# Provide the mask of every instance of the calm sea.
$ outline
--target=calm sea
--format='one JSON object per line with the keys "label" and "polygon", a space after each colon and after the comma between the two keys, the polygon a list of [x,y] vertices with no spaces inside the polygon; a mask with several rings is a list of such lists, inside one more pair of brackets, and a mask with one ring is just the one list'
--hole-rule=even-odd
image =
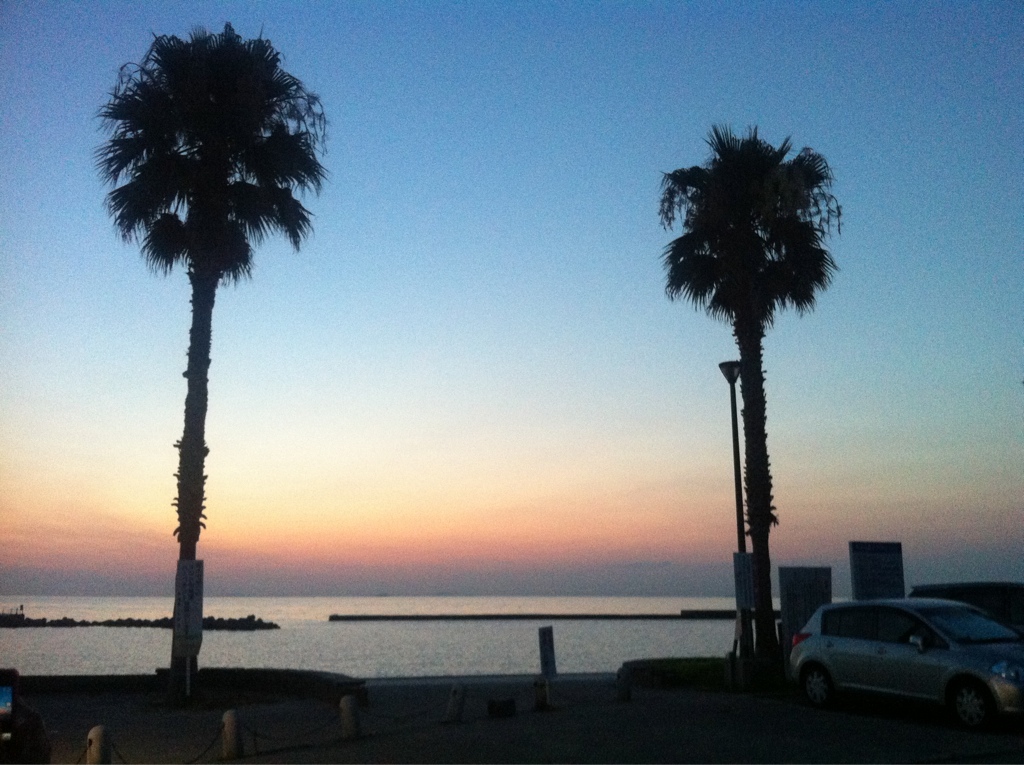
{"label": "calm sea", "polygon": [[[554,631],[558,672],[614,672],[625,660],[672,656],[722,656],[732,647],[732,621],[560,620],[549,622],[531,620],[391,622],[327,622],[330,614],[407,614],[677,614],[682,609],[726,609],[735,606],[732,598],[588,597],[206,597],[203,613],[219,617],[243,617],[250,614],[281,625],[279,630],[255,632],[205,632],[199,666],[313,669],[363,677],[401,677],[488,674],[529,674],[539,672],[538,627],[551,625]],[[146,674],[168,663],[172,633],[167,629],[86,627],[0,629],[0,666],[15,667],[23,674]],[[166,617],[174,610],[171,597],[31,597],[3,596],[0,605],[5,611],[24,604],[26,616],[86,620]]]}

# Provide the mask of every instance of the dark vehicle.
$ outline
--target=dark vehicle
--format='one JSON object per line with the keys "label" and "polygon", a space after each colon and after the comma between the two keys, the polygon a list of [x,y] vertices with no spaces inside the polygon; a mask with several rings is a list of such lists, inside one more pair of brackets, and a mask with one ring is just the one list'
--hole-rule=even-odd
{"label": "dark vehicle", "polygon": [[1024,584],[1005,582],[972,582],[968,583],[933,584],[914,586],[909,597],[939,598],[967,603],[985,611],[994,618],[1013,627],[1020,632],[1024,632]]}
{"label": "dark vehicle", "polygon": [[973,606],[948,600],[909,598],[829,604],[819,608],[800,632],[794,635],[789,675],[799,683],[808,701],[815,706],[827,706],[838,692],[853,691],[924,700],[946,705],[960,724],[973,729],[990,723],[998,714],[1024,714],[1024,637]]}
{"label": "dark vehicle", "polygon": [[51,747],[42,718],[38,713],[24,702],[20,694],[20,676],[16,669],[0,669],[0,763],[49,763],[51,759]]}

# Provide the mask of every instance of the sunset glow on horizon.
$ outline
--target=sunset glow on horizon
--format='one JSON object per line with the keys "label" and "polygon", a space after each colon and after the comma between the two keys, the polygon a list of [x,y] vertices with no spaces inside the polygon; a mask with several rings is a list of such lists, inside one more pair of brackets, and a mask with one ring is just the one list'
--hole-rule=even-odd
{"label": "sunset glow on horizon", "polygon": [[281,239],[257,247],[252,280],[219,288],[214,315],[207,441],[207,528],[198,541],[210,594],[578,594],[729,595],[736,537],[728,389],[716,365],[738,355],[728,326],[665,296],[661,254],[674,233],[658,226],[660,174],[707,160],[705,137],[713,124],[757,125],[766,141],[814,147],[833,167],[844,228],[827,243],[841,269],[812,313],[782,312],[765,338],[768,439],[780,524],[770,536],[775,565],[832,565],[836,592],[846,593],[848,540],[902,540],[908,585],[941,579],[1024,579],[1024,122],[1024,9],[1017,4],[591,4],[163,2],[91,6],[8,1],[0,16],[0,359],[0,594],[77,593],[168,594],[177,557],[172,500],[184,401],[190,294],[185,274],[152,275],[135,245],[120,242],[104,209],[93,153],[103,139],[96,116],[124,63],[140,59],[154,34],[186,35],[196,25],[270,38],[287,68],[320,96],[330,119],[325,192],[304,202],[315,214],[313,235],[297,254]]}

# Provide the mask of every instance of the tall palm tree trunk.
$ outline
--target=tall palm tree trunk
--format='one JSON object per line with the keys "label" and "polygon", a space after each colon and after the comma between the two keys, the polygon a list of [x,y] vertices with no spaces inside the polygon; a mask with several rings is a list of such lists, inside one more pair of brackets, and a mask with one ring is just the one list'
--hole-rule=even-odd
{"label": "tall palm tree trunk", "polygon": [[766,427],[766,402],[763,367],[763,326],[759,321],[737,316],[734,329],[740,357],[740,376],[743,404],[742,416],[744,425],[747,513],[751,541],[754,583],[756,639],[755,654],[763,658],[776,658],[779,648],[776,632],[772,594],[769,537],[770,530],[775,521]]}
{"label": "tall palm tree trunk", "polygon": [[[208,405],[208,374],[212,336],[212,315],[219,274],[192,269],[189,274],[192,290],[192,318],[189,339],[188,362],[184,376],[187,380],[183,436],[175,446],[179,451],[179,466],[176,474],[178,495],[175,504],[178,516],[179,560],[195,561],[205,505],[205,458],[209,452],[205,440],[205,423]],[[191,665],[190,671],[195,672],[197,665],[196,657],[175,656],[172,651],[170,674],[170,693],[173,698],[181,700],[186,696],[186,667]],[[176,591],[175,614],[180,610]]]}
{"label": "tall palm tree trunk", "polygon": [[190,331],[187,369],[183,376],[187,379],[187,392],[185,402],[183,435],[177,446],[179,453],[179,467],[176,475],[178,494],[176,502],[179,525],[177,530],[180,547],[179,560],[195,560],[205,504],[205,458],[209,452],[205,440],[205,423],[208,406],[208,374],[212,336],[212,314],[219,275],[193,271],[189,275],[192,288],[192,321]]}

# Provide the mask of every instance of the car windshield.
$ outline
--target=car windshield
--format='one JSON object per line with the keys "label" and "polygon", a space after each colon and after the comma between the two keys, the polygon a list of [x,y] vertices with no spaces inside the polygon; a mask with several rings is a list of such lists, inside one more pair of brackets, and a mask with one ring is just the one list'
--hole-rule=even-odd
{"label": "car windshield", "polygon": [[971,609],[951,606],[922,610],[922,613],[952,639],[963,644],[971,644],[1017,642],[1024,640],[1020,634],[984,615]]}

